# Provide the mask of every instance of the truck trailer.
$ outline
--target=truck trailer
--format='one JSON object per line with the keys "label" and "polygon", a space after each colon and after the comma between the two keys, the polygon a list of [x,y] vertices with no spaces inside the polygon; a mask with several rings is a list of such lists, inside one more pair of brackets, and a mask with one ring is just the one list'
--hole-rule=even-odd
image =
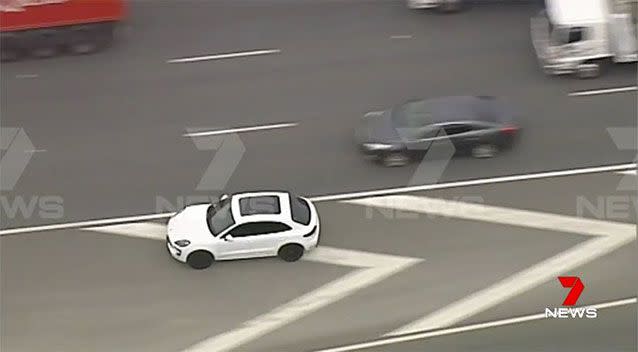
{"label": "truck trailer", "polygon": [[634,63],[638,61],[638,0],[546,0],[545,9],[531,19],[531,39],[539,62],[545,72],[550,75],[575,74],[581,78],[591,78],[599,76],[603,66],[609,63]]}
{"label": "truck trailer", "polygon": [[0,50],[2,62],[20,60],[28,57],[39,58],[46,58],[68,53],[74,55],[90,54],[101,50],[109,46],[113,41],[116,25],[124,19],[126,10],[124,0],[0,0]]}

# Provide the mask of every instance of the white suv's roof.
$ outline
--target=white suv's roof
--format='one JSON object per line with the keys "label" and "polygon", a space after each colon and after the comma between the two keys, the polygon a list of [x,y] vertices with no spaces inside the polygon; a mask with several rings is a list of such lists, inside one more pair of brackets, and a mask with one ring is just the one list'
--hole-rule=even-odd
{"label": "white suv's roof", "polygon": [[278,191],[266,191],[262,192],[254,192],[233,194],[231,198],[231,210],[236,223],[240,223],[262,221],[275,221],[289,223],[291,222],[290,196],[288,192]]}

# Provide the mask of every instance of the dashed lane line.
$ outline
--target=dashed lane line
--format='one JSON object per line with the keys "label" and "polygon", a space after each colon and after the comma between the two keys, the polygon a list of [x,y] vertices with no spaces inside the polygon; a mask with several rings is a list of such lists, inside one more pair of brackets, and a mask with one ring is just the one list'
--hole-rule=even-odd
{"label": "dashed lane line", "polygon": [[168,60],[167,63],[171,64],[184,63],[189,63],[205,61],[225,59],[246,57],[267,55],[280,53],[282,51],[279,49],[267,49],[263,50],[259,50],[239,52],[218,54],[189,57],[173,59]]}
{"label": "dashed lane line", "polygon": [[598,95],[618,93],[636,91],[638,90],[638,86],[629,86],[627,87],[608,88],[602,89],[592,90],[578,91],[569,93],[568,95],[573,97]]}

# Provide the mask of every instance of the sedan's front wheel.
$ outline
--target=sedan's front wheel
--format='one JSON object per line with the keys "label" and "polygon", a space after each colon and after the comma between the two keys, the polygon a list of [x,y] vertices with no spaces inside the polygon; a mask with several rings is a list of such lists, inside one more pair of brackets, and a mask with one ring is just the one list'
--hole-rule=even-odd
{"label": "sedan's front wheel", "polygon": [[384,166],[389,167],[399,167],[407,165],[409,162],[409,158],[404,153],[398,152],[393,152],[385,155],[381,158],[381,161]]}
{"label": "sedan's front wheel", "polygon": [[187,258],[187,263],[191,268],[199,270],[208,268],[214,263],[214,259],[213,255],[209,252],[204,250],[198,250],[189,254]]}

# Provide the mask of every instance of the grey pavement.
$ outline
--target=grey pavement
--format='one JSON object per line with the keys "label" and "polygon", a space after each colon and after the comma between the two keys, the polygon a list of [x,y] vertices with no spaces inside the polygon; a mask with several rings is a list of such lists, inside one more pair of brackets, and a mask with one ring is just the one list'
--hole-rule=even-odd
{"label": "grey pavement", "polygon": [[[636,125],[635,93],[573,98],[566,96],[570,91],[613,86],[635,85],[635,66],[614,67],[607,75],[592,81],[545,77],[538,68],[529,43],[528,20],[535,8],[531,3],[486,4],[454,17],[408,11],[400,1],[306,2],[159,2],[133,2],[133,16],[116,47],[99,55],[2,65],[2,125],[24,127],[36,147],[47,151],[35,154],[15,189],[7,193],[7,198],[58,195],[65,199],[63,219],[18,216],[3,219],[3,228],[19,226],[156,212],[156,198],[175,199],[182,196],[211,194],[194,190],[214,154],[197,150],[191,140],[181,136],[187,127],[233,127],[292,121],[301,122],[297,128],[241,134],[241,139],[247,150],[226,189],[286,188],[309,196],[408,184],[415,167],[386,170],[362,160],[352,145],[352,127],[365,111],[386,107],[410,98],[454,94],[495,94],[509,97],[522,111],[520,121],[525,130],[517,149],[492,160],[457,159],[449,165],[441,180],[452,180],[632,161],[636,153],[617,149],[605,128]],[[178,65],[165,64],[166,59],[184,56],[279,47],[283,51],[276,55]],[[35,79],[17,79],[17,74],[38,74]],[[389,36],[411,34],[413,39],[395,40]]]}
{"label": "grey pavement", "polygon": [[[243,322],[346,274],[353,269],[326,264],[296,263],[291,265],[275,259],[221,263],[207,271],[195,272],[170,259],[161,241],[126,238],[77,230],[65,230],[4,237],[0,239],[2,273],[2,349],[9,351],[37,351],[48,345],[69,352],[87,350],[176,351],[206,338],[237,327]],[[341,248],[423,258],[424,262],[319,310],[241,347],[242,351],[298,351],[373,339],[584,241],[583,236],[440,217],[389,218],[378,212],[367,212],[364,207],[334,202],[318,203],[322,219],[322,245]],[[582,302],[593,303],[635,295],[635,246],[628,246],[572,272],[583,276],[587,286]],[[566,292],[555,283],[550,282],[467,320],[482,321],[533,313],[545,306],[558,305]],[[567,181],[593,192],[606,192],[618,177],[609,173],[605,177],[583,176],[553,179],[559,183]],[[486,196],[489,204],[525,205],[525,201],[508,192],[508,185],[501,185],[503,196],[497,200]],[[544,192],[537,184],[520,182],[518,188],[541,198]],[[447,199],[457,196],[451,191],[435,195]],[[493,186],[486,186],[484,195],[494,192]],[[551,193],[548,183],[544,188]]]}

